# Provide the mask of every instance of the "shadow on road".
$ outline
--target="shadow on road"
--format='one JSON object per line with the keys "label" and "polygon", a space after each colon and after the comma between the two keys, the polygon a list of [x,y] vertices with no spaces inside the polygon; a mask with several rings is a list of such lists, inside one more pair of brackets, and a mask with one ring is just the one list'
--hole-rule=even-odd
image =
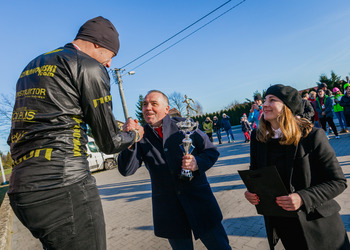
{"label": "shadow on road", "polygon": [[339,161],[341,167],[342,166],[350,165],[350,161]]}
{"label": "shadow on road", "polygon": [[[104,185],[99,185],[98,187],[102,200],[112,201],[120,199],[126,199],[127,202],[130,202],[147,198],[151,198],[151,182],[149,178],[144,180],[123,182]],[[207,177],[210,184],[242,180],[238,174],[232,174],[228,175],[221,175]],[[217,187],[212,187],[212,192],[219,192],[227,190],[242,189],[246,188],[243,184],[235,185],[230,184],[230,185],[221,186]]]}
{"label": "shadow on road", "polygon": [[252,216],[248,217],[230,218],[222,221],[228,235],[235,236],[257,237],[266,238],[266,234],[264,221],[262,216]]}
{"label": "shadow on road", "polygon": [[[219,175],[207,177],[210,184],[220,183],[224,182],[239,181],[241,180],[240,176],[237,174],[232,174],[228,175]],[[233,185],[231,184],[229,185],[213,187],[212,188],[213,193],[218,192],[229,190],[242,189],[246,189],[245,185],[241,184],[237,185]]]}
{"label": "shadow on road", "polygon": [[[231,218],[223,220],[222,222],[225,228],[228,235],[237,236],[255,237],[259,237],[266,238],[266,234],[264,221],[263,216],[258,215],[258,216],[245,217],[235,218]],[[341,215],[343,221],[347,232],[350,232],[350,215]]]}
{"label": "shadow on road", "polygon": [[341,217],[344,223],[346,230],[346,231],[350,232],[350,215],[348,214],[343,214],[345,215],[341,215]]}
{"label": "shadow on road", "polygon": [[[262,238],[266,238],[265,224],[264,221],[263,216],[258,215],[256,216],[245,217],[235,218],[231,218],[223,220],[222,223],[228,235],[235,236],[258,237]],[[342,218],[345,225],[346,231],[350,232],[350,215],[341,215]],[[140,230],[154,230],[154,226],[148,225],[150,226],[144,226],[136,227],[133,229]]]}
{"label": "shadow on road", "polygon": [[127,202],[130,202],[147,198],[151,197],[151,182],[149,178],[144,180],[132,181],[103,185],[99,185],[98,188],[102,199],[110,201],[121,199],[126,199]]}

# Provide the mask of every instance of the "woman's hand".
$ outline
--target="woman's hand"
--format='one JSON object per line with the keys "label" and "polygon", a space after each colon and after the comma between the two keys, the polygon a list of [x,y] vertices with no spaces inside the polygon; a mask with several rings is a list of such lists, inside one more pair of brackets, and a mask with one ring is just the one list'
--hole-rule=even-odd
{"label": "woman's hand", "polygon": [[276,198],[276,202],[278,206],[282,207],[284,210],[291,211],[295,211],[300,208],[303,204],[303,202],[299,194],[295,193],[293,193],[286,196],[281,196]]}
{"label": "woman's hand", "polygon": [[248,191],[247,190],[244,194],[246,199],[252,204],[254,205],[258,205],[260,201],[258,196],[256,195],[258,194],[251,193]]}

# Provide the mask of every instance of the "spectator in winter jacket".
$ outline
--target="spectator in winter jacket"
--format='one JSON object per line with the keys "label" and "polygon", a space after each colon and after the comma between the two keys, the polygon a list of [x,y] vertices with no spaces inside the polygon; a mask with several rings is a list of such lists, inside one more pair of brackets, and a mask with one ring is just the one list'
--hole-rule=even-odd
{"label": "spectator in winter jacket", "polygon": [[241,121],[242,131],[244,134],[245,138],[245,142],[250,142],[250,133],[252,130],[252,129],[249,122],[248,121],[246,114],[244,113],[242,117],[241,116]]}
{"label": "spectator in winter jacket", "polygon": [[[346,90],[347,88],[350,84],[348,83],[347,82],[344,86],[344,95],[346,95],[347,91]],[[350,125],[349,124],[349,126],[350,126]]]}
{"label": "spectator in winter jacket", "polygon": [[[262,99],[260,94],[256,94],[254,97],[254,103],[253,103],[249,114],[248,121],[253,124],[253,128],[258,127],[259,123],[259,120],[262,113]],[[255,126],[254,124],[255,122]]]}
{"label": "spectator in winter jacket", "polygon": [[313,123],[315,127],[320,127],[319,122],[318,113],[316,111],[315,107],[315,103],[317,96],[317,95],[316,91],[311,91],[309,94],[309,100],[311,103],[313,107],[314,111],[314,115],[312,119],[312,123]]}
{"label": "spectator in winter jacket", "polygon": [[347,127],[348,127],[344,114],[344,109],[339,103],[343,96],[344,96],[341,92],[339,88],[335,87],[333,90],[334,96],[332,97],[333,101],[333,105],[334,112],[336,115],[338,119],[341,129],[340,133],[347,133],[349,132]]}
{"label": "spectator in winter jacket", "polygon": [[223,116],[221,124],[224,129],[226,132],[228,139],[228,143],[230,143],[232,138],[232,142],[234,142],[234,138],[230,122],[229,119],[231,118],[228,116],[224,113],[223,112],[222,118]]}
{"label": "spectator in winter jacket", "polygon": [[326,92],[328,89],[328,87],[326,83],[321,83],[319,86],[320,90],[321,88],[326,94]]}
{"label": "spectator in winter jacket", "polygon": [[333,102],[331,98],[326,95],[325,96],[325,91],[321,88],[320,87],[317,91],[318,98],[317,96],[315,104],[316,111],[318,114],[319,120],[323,129],[326,131],[327,137],[328,135],[327,131],[326,122],[327,122],[334,132],[335,136],[336,134],[336,139],[339,139],[339,137],[336,126],[335,125],[333,119]]}
{"label": "spectator in winter jacket", "polygon": [[303,113],[299,114],[299,117],[304,118],[312,122],[312,116],[313,118],[315,113],[311,102],[308,99],[308,93],[306,92],[302,94],[302,104],[303,108],[302,109]]}
{"label": "spectator in winter jacket", "polygon": [[213,141],[213,135],[212,137],[213,131],[213,123],[210,118],[211,117],[206,117],[206,120],[202,123],[203,127],[203,128],[205,132],[209,138],[212,143]]}
{"label": "spectator in winter jacket", "polygon": [[219,144],[222,144],[221,135],[221,123],[218,119],[217,116],[214,116],[213,119],[213,129],[216,134],[219,141]]}
{"label": "spectator in winter jacket", "polygon": [[346,121],[347,125],[350,126],[350,85],[348,85],[346,89],[346,94],[343,96],[342,97],[339,103],[344,109],[344,114]]}

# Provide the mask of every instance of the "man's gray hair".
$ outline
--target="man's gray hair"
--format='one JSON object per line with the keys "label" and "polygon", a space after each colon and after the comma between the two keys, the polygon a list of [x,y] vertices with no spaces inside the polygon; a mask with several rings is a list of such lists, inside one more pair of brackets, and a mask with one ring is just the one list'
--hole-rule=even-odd
{"label": "man's gray hair", "polygon": [[167,96],[162,92],[158,90],[152,90],[148,91],[148,92],[145,97],[146,99],[147,95],[148,95],[152,93],[158,93],[162,95],[164,100],[165,100],[166,104],[169,105],[169,100]]}

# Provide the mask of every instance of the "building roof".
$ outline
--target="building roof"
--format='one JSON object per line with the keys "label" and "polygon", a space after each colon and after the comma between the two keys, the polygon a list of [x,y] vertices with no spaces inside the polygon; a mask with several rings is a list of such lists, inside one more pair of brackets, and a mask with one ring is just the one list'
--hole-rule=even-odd
{"label": "building roof", "polygon": [[169,110],[169,116],[172,117],[182,117],[181,113],[175,108],[173,108]]}

